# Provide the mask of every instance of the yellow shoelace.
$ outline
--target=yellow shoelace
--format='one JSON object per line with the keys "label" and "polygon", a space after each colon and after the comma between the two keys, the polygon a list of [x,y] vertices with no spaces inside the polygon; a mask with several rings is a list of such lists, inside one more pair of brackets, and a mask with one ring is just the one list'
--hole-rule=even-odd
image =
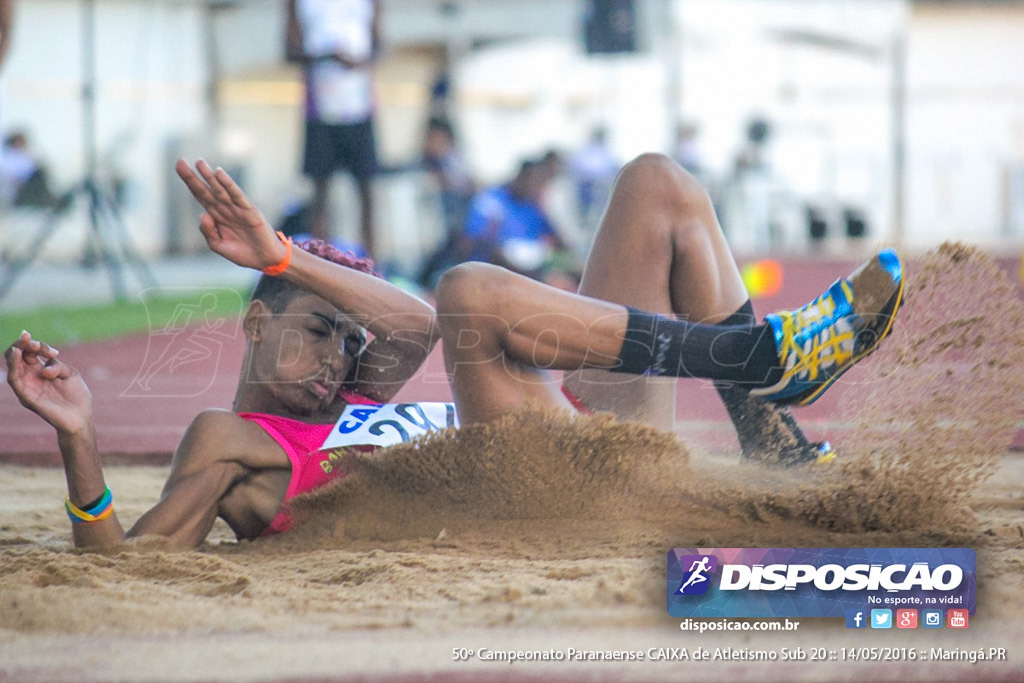
{"label": "yellow shoelace", "polygon": [[[831,352],[827,357],[837,364],[843,364],[852,357],[854,332],[852,329],[833,334],[836,330],[833,324],[829,324],[812,333],[802,346],[796,341],[805,329],[814,327],[823,321],[831,321],[835,311],[836,305],[831,293],[826,293],[816,303],[794,312],[784,312],[780,314],[783,323],[784,341],[781,355],[788,360],[791,356],[796,357],[791,367],[787,368],[785,374],[786,378],[806,373],[808,381],[814,381],[818,376],[825,350]],[[844,281],[841,285],[848,299],[852,301],[852,291],[848,283]]]}

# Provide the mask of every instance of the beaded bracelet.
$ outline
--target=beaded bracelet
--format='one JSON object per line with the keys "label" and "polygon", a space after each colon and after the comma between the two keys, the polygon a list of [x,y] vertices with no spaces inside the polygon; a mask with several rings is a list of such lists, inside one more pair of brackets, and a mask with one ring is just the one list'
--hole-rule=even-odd
{"label": "beaded bracelet", "polygon": [[268,276],[277,276],[284,272],[290,264],[293,245],[290,237],[286,237],[281,231],[277,231],[277,235],[281,241],[286,245],[286,253],[280,262],[275,265],[266,268],[261,271]]}
{"label": "beaded bracelet", "polygon": [[71,502],[69,496],[65,501],[65,509],[72,523],[89,523],[103,520],[111,516],[114,511],[112,503],[112,493],[107,485],[104,493],[97,502],[91,505],[85,510],[78,507]]}

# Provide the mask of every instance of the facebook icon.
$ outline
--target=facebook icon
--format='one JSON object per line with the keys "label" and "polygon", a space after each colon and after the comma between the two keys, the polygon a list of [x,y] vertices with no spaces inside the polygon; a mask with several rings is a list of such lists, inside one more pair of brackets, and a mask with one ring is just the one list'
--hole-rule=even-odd
{"label": "facebook icon", "polygon": [[846,628],[862,629],[867,628],[867,623],[866,612],[862,609],[856,609],[852,610],[846,610]]}

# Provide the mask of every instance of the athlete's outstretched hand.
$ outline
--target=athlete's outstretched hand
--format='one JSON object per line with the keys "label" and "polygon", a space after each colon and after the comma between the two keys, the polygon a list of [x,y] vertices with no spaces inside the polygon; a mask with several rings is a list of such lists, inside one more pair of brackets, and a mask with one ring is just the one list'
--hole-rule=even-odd
{"label": "athlete's outstretched hand", "polygon": [[211,250],[238,265],[261,270],[277,264],[284,258],[286,251],[285,246],[278,238],[272,227],[259,210],[253,205],[227,172],[222,169],[213,170],[204,160],[197,160],[194,171],[186,161],[180,159],[176,165],[176,172],[205,211],[200,220],[200,229]]}
{"label": "athlete's outstretched hand", "polygon": [[92,424],[92,399],[91,394],[80,374],[71,367],[58,359],[58,351],[44,343],[33,339],[26,330],[4,353],[7,366],[7,380],[23,406],[39,415],[62,434],[75,435]]}

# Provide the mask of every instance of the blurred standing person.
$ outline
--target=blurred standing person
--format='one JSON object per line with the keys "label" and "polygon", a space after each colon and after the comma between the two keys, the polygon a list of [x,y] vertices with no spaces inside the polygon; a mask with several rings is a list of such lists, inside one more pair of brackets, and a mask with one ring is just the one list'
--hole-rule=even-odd
{"label": "blurred standing person", "polygon": [[470,201],[475,191],[475,185],[469,173],[467,164],[456,146],[454,130],[449,120],[443,116],[433,116],[428,120],[420,166],[432,176],[439,197],[444,228],[444,239],[435,251],[428,256],[420,268],[417,281],[426,288],[433,289],[441,275],[446,269],[465,260],[466,255],[460,247],[463,225]]}
{"label": "blurred standing person", "polygon": [[564,172],[566,164],[562,154],[557,149],[551,148],[544,152],[537,163],[542,167],[542,171],[546,176],[546,183],[550,184]]}
{"label": "blurred standing person", "polygon": [[695,124],[689,123],[683,123],[678,127],[676,145],[673,155],[674,160],[686,170],[696,177],[701,178],[704,170],[700,150],[697,142],[698,130]]}
{"label": "blurred standing person", "polygon": [[731,207],[726,214],[726,233],[733,250],[743,252],[763,251],[773,247],[777,231],[775,216],[776,210],[777,181],[770,165],[767,148],[771,133],[771,125],[767,120],[757,117],[748,122],[744,141],[735,158],[731,183],[730,199]]}
{"label": "blurred standing person", "polygon": [[0,0],[0,71],[2,71],[3,66],[11,47],[14,7],[14,0]]}
{"label": "blurred standing person", "polygon": [[313,180],[314,188],[311,225],[312,236],[328,241],[330,237],[331,215],[329,197],[331,177],[336,170],[343,169],[351,173],[356,185],[360,204],[361,239],[367,254],[373,255],[375,250],[372,181],[377,169],[377,161],[374,119],[375,107],[372,78],[372,66],[378,52],[380,40],[380,0],[288,0],[286,53],[288,60],[303,65],[306,86],[303,173]]}
{"label": "blurred standing person", "polygon": [[431,86],[430,93],[430,105],[429,109],[432,115],[438,117],[447,118],[451,107],[453,87],[451,73],[447,63],[439,72],[436,76]]}
{"label": "blurred standing person", "polygon": [[606,203],[616,176],[622,164],[612,152],[607,143],[607,131],[601,127],[594,130],[588,143],[572,156],[569,163],[569,168],[576,190],[578,218],[580,225],[586,229],[595,226]]}
{"label": "blurred standing person", "polygon": [[422,163],[424,168],[435,180],[440,196],[446,233],[450,237],[461,229],[469,202],[475,190],[466,161],[456,147],[454,130],[449,120],[441,116],[434,116],[429,119],[425,136]]}
{"label": "blurred standing person", "polygon": [[51,190],[47,169],[30,150],[27,134],[19,130],[7,135],[0,150],[0,206],[9,205],[15,207],[44,208],[55,208],[61,205],[66,206],[70,199],[70,194],[60,198]]}
{"label": "blurred standing person", "polygon": [[728,183],[716,176],[707,165],[702,147],[699,141],[700,131],[698,124],[692,121],[685,121],[677,126],[675,145],[671,155],[676,162],[696,178],[706,188],[716,213],[722,221],[727,222],[729,217],[726,212],[728,207],[723,203],[727,200]]}
{"label": "blurred standing person", "polygon": [[[12,41],[14,6],[14,0],[0,0],[0,85],[2,85],[2,76],[6,59],[11,47]],[[3,97],[2,88],[0,88],[0,131],[2,131],[3,117]]]}

